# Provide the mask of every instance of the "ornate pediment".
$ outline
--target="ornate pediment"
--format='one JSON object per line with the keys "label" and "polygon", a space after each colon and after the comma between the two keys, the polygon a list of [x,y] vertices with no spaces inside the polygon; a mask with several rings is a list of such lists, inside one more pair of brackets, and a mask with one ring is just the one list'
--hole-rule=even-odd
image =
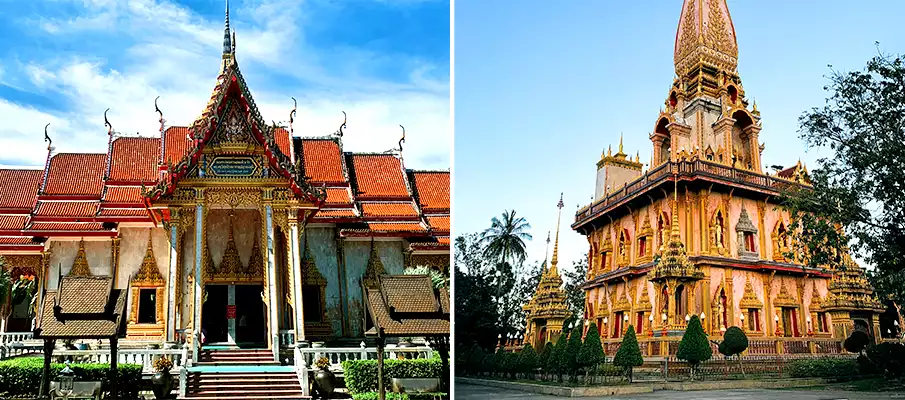
{"label": "ornate pediment", "polygon": [[384,274],[385,270],[384,266],[376,250],[376,247],[372,239],[370,253],[368,263],[363,277],[363,281],[367,287],[367,285],[376,284],[377,276]]}
{"label": "ornate pediment", "polygon": [[85,250],[84,245],[84,240],[80,239],[78,247],[77,253],[72,266],[69,273],[70,276],[90,276],[92,275],[89,267]]}
{"label": "ornate pediment", "polygon": [[321,273],[318,269],[310,251],[307,236],[305,242],[304,254],[302,260],[302,275],[304,284],[307,285],[326,286],[327,282],[326,278]]}
{"label": "ornate pediment", "polygon": [[646,282],[642,281],[641,283],[642,287],[642,292],[640,298],[636,301],[635,308],[637,310],[642,310],[646,312],[652,309],[652,304],[650,300],[648,286]]}
{"label": "ornate pediment", "polygon": [[165,285],[165,280],[159,271],[156,259],[154,255],[152,241],[151,233],[149,229],[148,241],[146,252],[140,268],[131,280],[131,285],[134,287],[156,287]]}
{"label": "ornate pediment", "polygon": [[752,285],[747,276],[746,275],[745,287],[743,297],[740,301],[739,305],[741,310],[750,309],[759,309],[763,307],[762,303],[757,297]]}
{"label": "ornate pediment", "polygon": [[780,280],[780,290],[773,302],[773,305],[777,307],[792,307],[796,308],[800,306],[798,303],[791,295],[786,288],[786,286]]}

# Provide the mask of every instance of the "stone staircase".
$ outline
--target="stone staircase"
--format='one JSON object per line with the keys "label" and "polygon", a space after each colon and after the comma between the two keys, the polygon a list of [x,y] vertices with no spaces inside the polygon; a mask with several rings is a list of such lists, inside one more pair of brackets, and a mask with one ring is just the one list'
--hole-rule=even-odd
{"label": "stone staircase", "polygon": [[183,399],[232,399],[236,400],[249,399],[310,399],[304,395],[295,372],[289,367],[280,367],[279,363],[274,361],[270,350],[219,349],[221,350],[204,350],[199,353],[199,361],[188,374],[186,397]]}

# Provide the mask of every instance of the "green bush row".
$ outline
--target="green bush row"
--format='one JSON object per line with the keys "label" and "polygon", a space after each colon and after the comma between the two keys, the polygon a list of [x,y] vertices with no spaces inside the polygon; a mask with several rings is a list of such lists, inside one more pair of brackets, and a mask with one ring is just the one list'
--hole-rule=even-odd
{"label": "green bush row", "polygon": [[[445,393],[430,393],[408,394],[386,393],[386,400],[425,400],[448,399],[448,395]],[[353,400],[377,400],[379,395],[375,392],[367,392],[352,395]]]}
{"label": "green bush row", "polygon": [[[430,359],[384,360],[384,381],[388,388],[391,378],[441,378],[442,363],[438,356]],[[349,360],[342,363],[345,384],[351,394],[363,394],[377,391],[377,360]]]}
{"label": "green bush row", "polygon": [[798,378],[838,378],[855,376],[859,374],[859,368],[855,359],[843,358],[817,358],[813,359],[801,359],[792,361],[788,366],[791,377]]}
{"label": "green bush row", "polygon": [[[13,395],[37,395],[40,387],[43,368],[43,359],[39,357],[26,357],[0,361],[0,394]],[[135,364],[119,364],[117,368],[118,384],[118,392],[121,397],[137,398],[141,380],[142,366]],[[74,371],[74,381],[101,381],[103,390],[108,394],[110,390],[109,383],[111,377],[110,364],[93,363],[89,364],[71,364],[70,368]],[[58,380],[58,374],[66,365],[52,362],[50,372],[50,381]]]}

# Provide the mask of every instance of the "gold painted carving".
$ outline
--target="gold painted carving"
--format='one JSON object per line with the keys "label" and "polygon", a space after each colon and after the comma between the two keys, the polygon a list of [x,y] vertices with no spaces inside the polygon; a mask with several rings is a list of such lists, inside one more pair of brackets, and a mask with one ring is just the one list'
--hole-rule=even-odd
{"label": "gold painted carving", "polygon": [[[165,285],[165,280],[159,271],[156,259],[154,255],[152,241],[151,230],[149,229],[147,248],[145,256],[139,269],[136,274],[131,280],[131,285],[134,287],[156,287]],[[133,297],[133,300],[137,301],[137,299]]]}
{"label": "gold painted carving", "polygon": [[780,280],[780,290],[773,302],[773,307],[790,307],[797,308],[799,307],[798,303],[791,295],[786,288],[786,285],[783,284],[782,280]]}
{"label": "gold painted carving", "polygon": [[639,255],[636,264],[640,264],[652,261],[654,247],[653,232],[650,221],[649,213],[645,212],[644,215],[644,219],[641,227],[637,234],[639,242],[643,239],[645,243],[644,254],[640,253],[641,249],[639,247]]}
{"label": "gold painted carving", "polygon": [[261,203],[261,191],[257,189],[207,189],[206,200],[207,205],[234,208],[257,208]]}
{"label": "gold painted carving", "polygon": [[757,298],[756,294],[753,289],[753,286],[750,281],[746,273],[745,282],[745,288],[743,296],[739,304],[742,312],[747,309],[759,309],[763,308],[762,302]]}
{"label": "gold painted carving", "polygon": [[369,287],[376,284],[376,277],[385,273],[385,268],[377,252],[375,244],[372,238],[370,253],[367,266],[363,277],[363,281],[366,286]]}
{"label": "gold painted carving", "polygon": [[91,276],[90,268],[88,264],[85,250],[84,245],[84,239],[80,239],[77,254],[74,261],[69,273],[70,276]]}

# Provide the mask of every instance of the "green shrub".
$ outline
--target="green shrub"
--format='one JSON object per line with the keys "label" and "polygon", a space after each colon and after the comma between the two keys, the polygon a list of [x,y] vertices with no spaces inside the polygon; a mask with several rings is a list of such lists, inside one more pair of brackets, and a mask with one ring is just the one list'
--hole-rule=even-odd
{"label": "green shrub", "polygon": [[[432,359],[384,360],[384,381],[387,388],[389,383],[392,378],[441,378],[442,365],[439,359],[431,358]],[[345,382],[350,393],[357,394],[377,391],[377,360],[349,360],[342,363]]]}
{"label": "green shrub", "polygon": [[905,367],[905,345],[897,343],[887,343],[889,342],[871,346],[867,348],[867,355],[874,366],[880,371],[891,377],[897,377],[901,376]]}
{"label": "green shrub", "polygon": [[677,358],[686,361],[691,367],[691,380],[694,380],[694,376],[699,363],[708,360],[712,357],[712,350],[707,337],[703,329],[699,317],[693,314],[690,319],[678,347]]}
{"label": "green shrub", "polygon": [[580,328],[576,327],[570,332],[565,351],[560,359],[563,371],[572,374],[573,378],[580,367],[578,358],[582,345],[582,333]]}
{"label": "green shrub", "polygon": [[630,383],[632,379],[632,368],[643,365],[643,360],[637,340],[634,327],[629,325],[627,332],[621,343],[613,360],[613,364],[624,368]]}
{"label": "green shrub", "polygon": [[859,369],[856,360],[848,358],[817,358],[813,359],[805,359],[795,360],[789,363],[788,368],[791,377],[796,378],[844,378],[859,375]]}
{"label": "green shrub", "polygon": [[[43,357],[26,357],[0,361],[0,394],[5,393],[9,395],[37,395],[40,387],[43,368]],[[141,378],[142,365],[130,364],[120,364],[117,366],[118,390],[120,397],[137,397]],[[88,364],[73,364],[69,367],[74,371],[75,381],[101,381],[103,390],[109,394],[109,380],[111,373],[109,364],[92,363]],[[64,368],[64,364],[52,363],[50,371],[50,381],[56,380],[60,371]]]}
{"label": "green shrub", "polygon": [[846,350],[852,353],[859,353],[863,351],[865,347],[870,344],[871,340],[868,334],[862,330],[856,329],[850,333],[849,337],[844,340],[843,346]]}
{"label": "green shrub", "polygon": [[518,356],[518,364],[520,372],[529,373],[533,372],[537,365],[537,355],[532,345],[529,343],[524,346],[522,350]]}
{"label": "green shrub", "polygon": [[720,353],[726,356],[738,355],[745,351],[748,347],[749,343],[747,336],[739,327],[733,326],[725,330],[723,341],[719,344],[718,349]]}
{"label": "green shrub", "polygon": [[549,342],[542,343],[542,349],[539,354],[537,362],[537,366],[542,369],[547,370],[548,360],[550,359],[553,348],[553,344]]}
{"label": "green shrub", "polygon": [[578,358],[580,365],[586,368],[596,366],[605,362],[606,360],[606,356],[603,349],[596,323],[591,323],[585,336]]}

